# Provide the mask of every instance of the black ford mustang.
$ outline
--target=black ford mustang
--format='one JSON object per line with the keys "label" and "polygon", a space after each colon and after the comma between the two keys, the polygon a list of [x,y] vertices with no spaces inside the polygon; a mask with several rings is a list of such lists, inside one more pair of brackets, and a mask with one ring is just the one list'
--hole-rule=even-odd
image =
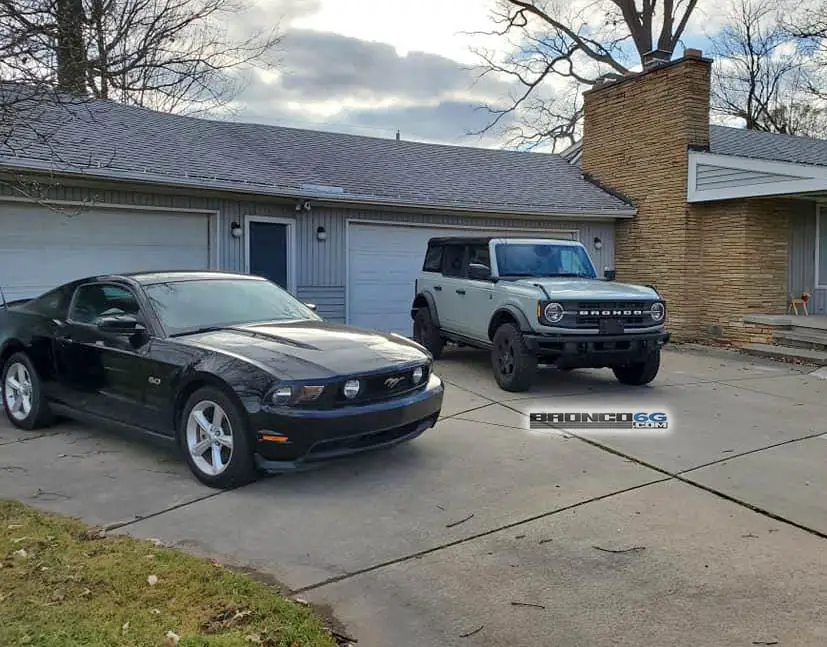
{"label": "black ford mustang", "polygon": [[4,407],[12,424],[27,430],[47,425],[58,415],[94,422],[115,423],[178,441],[196,478],[211,486],[223,488],[247,482],[259,471],[289,471],[326,459],[411,440],[435,424],[442,408],[443,383],[432,371],[432,358],[424,348],[406,338],[324,322],[312,309],[264,278],[216,272],[167,272],[92,277],[71,282],[32,300],[0,305],[0,358]]}

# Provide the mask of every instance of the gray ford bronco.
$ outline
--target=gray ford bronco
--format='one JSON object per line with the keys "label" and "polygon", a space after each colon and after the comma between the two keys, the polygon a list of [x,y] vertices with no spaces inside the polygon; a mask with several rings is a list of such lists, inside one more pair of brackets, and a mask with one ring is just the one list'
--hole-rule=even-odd
{"label": "gray ford bronco", "polygon": [[599,276],[584,246],[576,241],[546,239],[449,237],[430,239],[412,305],[413,337],[439,359],[447,342],[490,350],[493,374],[501,389],[517,392],[529,390],[539,363],[564,369],[610,367],[620,383],[643,386],[654,379],[660,367],[660,349],[671,337],[665,329],[666,303],[654,287],[614,283],[614,272],[607,269],[603,277]]}

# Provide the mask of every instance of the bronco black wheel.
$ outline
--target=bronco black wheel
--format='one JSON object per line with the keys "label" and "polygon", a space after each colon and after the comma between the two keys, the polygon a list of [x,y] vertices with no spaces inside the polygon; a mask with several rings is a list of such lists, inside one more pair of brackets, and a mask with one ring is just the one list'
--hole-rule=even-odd
{"label": "bronco black wheel", "polygon": [[644,361],[626,364],[612,367],[616,377],[621,383],[629,385],[640,386],[647,384],[655,378],[659,370],[660,362],[660,350],[656,350],[649,355]]}
{"label": "bronco black wheel", "polygon": [[537,357],[529,350],[521,333],[515,325],[509,323],[501,325],[495,332],[491,354],[492,367],[495,379],[500,387],[506,391],[519,392],[528,390],[531,386],[537,367]]}
{"label": "bronco black wheel", "polygon": [[415,317],[413,327],[413,336],[415,341],[425,347],[432,355],[436,360],[441,357],[444,346],[444,340],[441,336],[439,329],[435,326],[429,308],[423,307],[418,310]]}

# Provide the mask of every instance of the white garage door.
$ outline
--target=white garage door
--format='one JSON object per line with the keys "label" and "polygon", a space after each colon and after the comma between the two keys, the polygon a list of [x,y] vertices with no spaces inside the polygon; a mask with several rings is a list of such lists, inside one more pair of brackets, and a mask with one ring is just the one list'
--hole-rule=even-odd
{"label": "white garage door", "polygon": [[71,280],[97,274],[170,269],[206,269],[210,267],[210,224],[208,215],[89,207],[61,207],[51,208],[0,201],[0,284],[7,300],[30,298]]}
{"label": "white garage door", "polygon": [[431,237],[450,236],[523,236],[574,239],[577,235],[572,231],[534,230],[491,230],[457,229],[350,223],[348,227],[348,323],[355,326],[397,333],[409,336],[411,332],[410,306],[414,297],[414,283],[421,269],[428,241]]}

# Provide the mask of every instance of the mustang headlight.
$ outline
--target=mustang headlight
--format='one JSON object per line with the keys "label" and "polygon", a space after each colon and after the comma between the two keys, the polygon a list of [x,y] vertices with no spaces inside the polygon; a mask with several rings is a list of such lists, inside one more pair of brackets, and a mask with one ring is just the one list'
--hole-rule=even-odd
{"label": "mustang headlight", "polygon": [[359,394],[361,387],[359,380],[353,379],[346,381],[343,387],[343,392],[346,398],[351,399],[355,398]]}
{"label": "mustang headlight", "polygon": [[665,305],[661,302],[656,302],[652,304],[650,310],[650,314],[651,318],[655,321],[662,321],[665,316]]}
{"label": "mustang headlight", "polygon": [[324,386],[318,385],[307,385],[299,386],[285,385],[277,388],[273,393],[271,397],[273,403],[277,405],[293,405],[318,399],[324,391]]}
{"label": "mustang headlight", "polygon": [[419,384],[423,378],[424,372],[422,366],[415,368],[412,373],[412,380],[414,384]]}
{"label": "mustang headlight", "polygon": [[563,319],[565,312],[564,307],[559,303],[553,302],[545,305],[543,309],[543,317],[549,322],[553,324],[559,323]]}

